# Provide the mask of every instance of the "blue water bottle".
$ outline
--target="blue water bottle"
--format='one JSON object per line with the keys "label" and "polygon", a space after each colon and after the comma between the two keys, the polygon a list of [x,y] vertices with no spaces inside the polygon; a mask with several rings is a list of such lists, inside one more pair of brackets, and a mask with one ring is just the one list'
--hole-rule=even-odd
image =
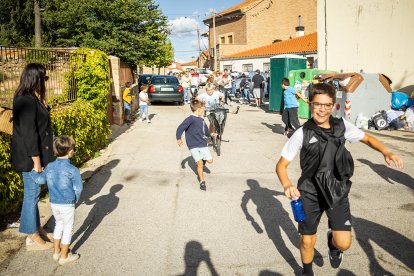
{"label": "blue water bottle", "polygon": [[301,222],[305,220],[306,217],[305,214],[303,207],[303,203],[301,199],[300,198],[296,198],[291,200],[291,205],[295,221],[297,222]]}

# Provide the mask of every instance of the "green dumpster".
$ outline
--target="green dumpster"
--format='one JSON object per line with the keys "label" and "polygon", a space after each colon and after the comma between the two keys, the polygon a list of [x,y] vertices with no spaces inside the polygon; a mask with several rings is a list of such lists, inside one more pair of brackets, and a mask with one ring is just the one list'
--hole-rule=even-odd
{"label": "green dumpster", "polygon": [[[293,70],[289,71],[288,78],[290,82],[290,85],[294,87],[296,92],[300,92],[306,99],[310,96],[308,94],[309,92],[309,86],[316,75],[324,74],[337,73],[334,71],[314,69],[301,69],[299,70]],[[311,117],[311,113],[308,104],[301,99],[299,99],[299,103],[298,114],[299,118],[303,118],[307,119]]]}
{"label": "green dumpster", "polygon": [[306,69],[306,64],[307,60],[304,56],[285,54],[287,55],[278,55],[270,58],[270,81],[269,104],[269,110],[281,112],[283,109],[283,95],[281,86],[281,82],[284,77],[288,77],[289,71],[297,69]]}

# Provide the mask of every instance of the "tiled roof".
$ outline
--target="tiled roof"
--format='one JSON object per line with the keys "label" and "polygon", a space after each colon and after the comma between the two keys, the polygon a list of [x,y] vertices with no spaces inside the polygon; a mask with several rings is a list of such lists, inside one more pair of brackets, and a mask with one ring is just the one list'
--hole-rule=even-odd
{"label": "tiled roof", "polygon": [[256,2],[261,1],[263,0],[246,0],[238,4],[220,12],[216,15],[223,15],[231,13],[237,11],[242,10],[249,7],[251,5],[255,3]]}
{"label": "tiled roof", "polygon": [[281,54],[305,53],[310,52],[317,52],[317,32],[311,34],[279,42],[264,46],[222,57],[225,59],[230,59],[246,57],[254,57],[271,56]]}
{"label": "tiled roof", "polygon": [[192,60],[192,61],[184,63],[181,63],[181,66],[196,66],[197,64],[197,60]]}

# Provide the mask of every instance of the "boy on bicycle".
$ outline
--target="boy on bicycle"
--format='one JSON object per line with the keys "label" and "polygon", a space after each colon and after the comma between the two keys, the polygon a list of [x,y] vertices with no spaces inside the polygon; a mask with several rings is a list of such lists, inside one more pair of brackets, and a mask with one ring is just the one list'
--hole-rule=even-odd
{"label": "boy on bicycle", "polygon": [[202,94],[197,97],[198,100],[205,103],[205,107],[207,114],[207,119],[208,117],[210,123],[209,128],[210,133],[214,133],[215,132],[214,127],[214,125],[211,119],[211,114],[210,116],[209,111],[223,102],[225,96],[224,93],[220,92],[213,87],[215,86],[206,86],[206,93]]}
{"label": "boy on bicycle", "polygon": [[203,168],[206,162],[210,164],[213,162],[212,156],[209,150],[208,145],[208,140],[211,136],[206,124],[203,118],[204,112],[204,103],[196,99],[190,102],[190,106],[193,113],[182,122],[178,127],[176,133],[176,137],[178,146],[181,146],[183,143],[181,136],[185,130],[186,143],[197,165],[197,172],[201,191],[202,190],[206,191],[206,185],[203,172]]}

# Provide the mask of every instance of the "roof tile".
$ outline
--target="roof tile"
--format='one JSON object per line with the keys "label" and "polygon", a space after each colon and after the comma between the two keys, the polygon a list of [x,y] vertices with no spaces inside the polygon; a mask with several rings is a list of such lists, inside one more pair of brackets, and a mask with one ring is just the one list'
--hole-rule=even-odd
{"label": "roof tile", "polygon": [[241,57],[269,56],[281,54],[303,53],[310,52],[317,52],[317,32],[300,37],[294,38],[264,46],[241,52],[222,57],[226,59],[243,58]]}

